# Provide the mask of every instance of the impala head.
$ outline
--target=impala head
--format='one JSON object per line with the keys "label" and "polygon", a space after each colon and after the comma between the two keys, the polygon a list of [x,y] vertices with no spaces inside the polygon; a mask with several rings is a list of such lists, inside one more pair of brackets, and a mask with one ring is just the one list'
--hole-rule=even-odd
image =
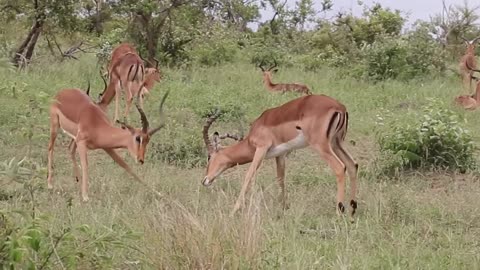
{"label": "impala head", "polygon": [[159,82],[160,81],[162,76],[161,75],[160,70],[159,72],[158,68],[146,68],[145,71],[145,81]]}
{"label": "impala head", "polygon": [[265,66],[265,62],[266,61],[262,60],[258,67],[262,70],[264,77],[266,76],[271,77],[271,73],[273,72],[277,72],[278,71],[277,67],[277,63],[275,59],[274,62],[274,64],[267,68],[263,67]]}
{"label": "impala head", "polygon": [[143,60],[147,62],[149,67],[145,68],[143,88],[142,87],[141,94],[143,98],[145,94],[149,94],[149,92],[153,87],[156,82],[160,82],[162,76],[158,68],[159,62],[157,59],[154,59],[155,63],[156,61],[155,67],[151,67],[153,66],[149,61]]}
{"label": "impala head", "polygon": [[122,128],[128,130],[131,135],[131,140],[128,142],[127,147],[130,154],[134,157],[136,161],[143,165],[145,158],[146,149],[151,137],[162,128],[164,127],[163,112],[163,106],[169,92],[166,92],[163,97],[160,104],[160,114],[162,119],[162,123],[158,126],[154,128],[150,128],[148,120],[144,112],[138,104],[138,100],[135,104],[138,112],[139,112],[142,126],[141,128],[135,128],[131,126],[124,122],[117,120],[117,123],[121,124]]}
{"label": "impala head", "polygon": [[227,134],[220,136],[218,132],[214,132],[211,141],[209,135],[209,129],[213,122],[220,116],[220,112],[218,110],[209,115],[205,124],[203,128],[203,136],[204,142],[206,146],[208,154],[208,161],[206,175],[201,183],[205,186],[208,186],[212,184],[217,177],[227,169],[233,167],[234,165],[228,157],[223,151],[222,147],[220,144],[220,140],[226,138],[230,138],[238,141],[242,140],[241,136]]}
{"label": "impala head", "polygon": [[471,40],[466,39],[465,37],[461,36],[461,38],[464,42],[466,46],[467,50],[467,53],[474,54],[475,47],[475,43],[479,40],[480,40],[480,36],[475,38]]}

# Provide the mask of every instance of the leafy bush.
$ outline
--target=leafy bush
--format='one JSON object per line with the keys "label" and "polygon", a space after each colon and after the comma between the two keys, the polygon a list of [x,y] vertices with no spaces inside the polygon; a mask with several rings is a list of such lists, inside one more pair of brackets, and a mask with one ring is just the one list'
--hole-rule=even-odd
{"label": "leafy bush", "polygon": [[444,70],[445,68],[445,59],[441,50],[432,38],[426,37],[424,33],[412,33],[410,36],[401,38],[400,37],[386,36],[362,48],[362,64],[365,70],[363,76],[374,81],[379,81],[389,79],[399,79],[406,80]]}
{"label": "leafy bush", "polygon": [[192,53],[197,62],[205,66],[209,66],[220,65],[218,64],[233,62],[237,53],[238,49],[236,45],[231,42],[225,41],[222,42],[204,43],[196,48]]}
{"label": "leafy bush", "polygon": [[166,163],[185,168],[190,168],[204,166],[206,161],[206,150],[202,140],[201,139],[201,132],[200,128],[192,128],[189,124],[184,125],[177,123],[171,123],[176,127],[169,128],[166,132],[166,136],[170,139],[164,140],[160,143],[151,143],[151,150],[150,152],[153,158],[161,160]]}
{"label": "leafy bush", "polygon": [[[214,125],[222,124],[222,126],[228,126],[229,132],[244,134],[245,130],[243,130],[245,118],[245,114],[243,109],[239,105],[228,103],[221,105],[214,105],[209,102],[204,102],[207,104],[203,107],[199,107],[194,110],[195,117],[189,112],[184,115],[177,115],[177,118],[168,123],[166,130],[161,135],[168,139],[161,140],[161,143],[151,143],[151,150],[149,150],[153,159],[158,159],[173,165],[186,168],[200,167],[206,165],[206,150],[201,134],[203,124],[208,115],[217,110],[221,111],[221,114]],[[212,128],[211,133],[218,129]]]}
{"label": "leafy bush", "polygon": [[379,117],[381,127],[378,131],[377,138],[382,155],[381,159],[390,161],[384,168],[386,171],[421,168],[434,168],[464,171],[470,169],[474,169],[475,165],[474,152],[475,148],[472,140],[472,136],[462,126],[458,116],[440,103],[433,101],[424,111],[423,115],[408,116],[411,122],[414,119],[419,119],[411,124],[400,123],[399,118],[394,119],[387,126],[383,125],[385,118]]}
{"label": "leafy bush", "polygon": [[[19,202],[30,204],[30,208],[24,205],[23,209],[32,209],[30,210],[4,209],[0,210],[0,264],[3,269],[55,269],[60,267],[70,269],[94,269],[115,268],[113,260],[120,250],[129,249],[135,253],[136,249],[129,241],[138,238],[137,234],[122,226],[116,226],[112,228],[95,228],[86,224],[76,225],[66,222],[58,228],[54,227],[51,217],[36,210],[36,193],[40,191],[44,180],[45,170],[36,163],[25,158],[19,161],[13,158],[0,164],[0,179],[3,187],[9,184],[22,184],[23,188],[16,194],[19,198]],[[72,206],[72,199],[67,199],[66,203],[68,207]],[[6,195],[4,199],[10,200],[13,196]],[[69,215],[73,215],[69,207]]]}

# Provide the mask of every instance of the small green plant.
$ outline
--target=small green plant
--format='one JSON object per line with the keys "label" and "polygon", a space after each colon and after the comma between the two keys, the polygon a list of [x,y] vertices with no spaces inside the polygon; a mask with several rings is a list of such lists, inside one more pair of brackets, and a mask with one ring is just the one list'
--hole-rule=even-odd
{"label": "small green plant", "polygon": [[[131,246],[128,241],[138,238],[138,234],[122,226],[114,226],[110,228],[100,228],[92,227],[86,224],[76,225],[67,222],[59,227],[52,226],[52,219],[47,215],[40,213],[36,207],[36,194],[41,191],[39,181],[43,179],[44,169],[34,162],[25,158],[19,161],[13,158],[0,164],[0,181],[2,189],[5,185],[16,183],[23,185],[23,190],[30,195],[22,199],[21,190],[18,194],[22,203],[27,198],[26,204],[31,204],[31,211],[12,209],[0,209],[0,264],[3,269],[50,269],[60,267],[70,269],[97,269],[112,268],[113,260],[119,250],[124,249],[131,249],[132,252],[137,252],[136,248]],[[71,200],[67,199],[67,207],[72,208]],[[69,212],[73,219],[73,213]],[[26,208],[25,204],[22,209]]]}
{"label": "small green plant", "polygon": [[474,151],[475,147],[472,140],[472,137],[466,129],[462,127],[461,121],[455,113],[448,109],[441,103],[433,101],[426,107],[422,115],[409,115],[409,120],[412,124],[405,124],[398,118],[394,118],[389,124],[384,125],[385,119],[379,116],[379,126],[381,126],[377,134],[377,138],[384,163],[383,169],[389,172],[397,170],[424,168],[435,169],[442,169],[466,171],[475,167]]}

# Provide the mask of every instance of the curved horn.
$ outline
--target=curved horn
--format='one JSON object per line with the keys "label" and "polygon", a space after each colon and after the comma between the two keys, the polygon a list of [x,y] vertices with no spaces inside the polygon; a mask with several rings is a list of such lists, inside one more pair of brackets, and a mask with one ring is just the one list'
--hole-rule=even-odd
{"label": "curved horn", "polygon": [[148,133],[149,124],[148,120],[143,110],[139,105],[138,102],[139,96],[137,96],[137,98],[135,102],[135,105],[140,115],[141,122],[142,126],[142,132]]}
{"label": "curved horn", "polygon": [[472,44],[478,41],[479,39],[480,41],[480,36],[477,37],[472,40]]}
{"label": "curved horn", "polygon": [[264,60],[262,60],[258,66],[262,71],[263,73],[265,71],[264,66],[263,68],[264,62]]}
{"label": "curved horn", "polygon": [[141,51],[138,51],[138,55],[143,61],[149,65],[149,67],[153,67],[152,63],[148,60],[142,57],[142,56],[140,52]]}
{"label": "curved horn", "polygon": [[273,66],[272,66],[268,69],[271,70],[276,67],[278,66],[276,59],[274,59],[274,63]]}
{"label": "curved horn", "polygon": [[164,116],[163,110],[163,106],[167,97],[168,97],[169,91],[169,89],[164,95],[162,98],[160,105],[160,118],[162,119],[161,123],[158,127],[151,129],[148,133],[150,136],[154,134],[158,131],[165,126],[165,121],[163,120]]}
{"label": "curved horn", "polygon": [[243,138],[242,136],[228,133],[227,133],[223,135],[220,135],[219,138],[222,139],[229,138],[237,141],[241,141]]}
{"label": "curved horn", "polygon": [[214,150],[213,144],[212,143],[209,138],[209,129],[212,124],[220,115],[220,111],[217,109],[211,114],[209,114],[206,122],[203,127],[203,136],[204,142],[206,146],[208,153],[212,153]]}
{"label": "curved horn", "polygon": [[155,57],[154,60],[156,63],[155,67],[158,71],[159,62]]}
{"label": "curved horn", "polygon": [[104,83],[104,87],[103,91],[99,94],[99,97],[103,96],[103,95],[106,91],[108,86],[107,83],[106,79],[102,72],[102,70],[99,70],[100,75]]}
{"label": "curved horn", "polygon": [[89,79],[87,88],[86,93],[89,97],[90,95],[90,90],[91,84],[90,86],[90,81]]}
{"label": "curved horn", "polygon": [[460,38],[464,41],[468,43],[470,41],[463,36],[460,36]]}

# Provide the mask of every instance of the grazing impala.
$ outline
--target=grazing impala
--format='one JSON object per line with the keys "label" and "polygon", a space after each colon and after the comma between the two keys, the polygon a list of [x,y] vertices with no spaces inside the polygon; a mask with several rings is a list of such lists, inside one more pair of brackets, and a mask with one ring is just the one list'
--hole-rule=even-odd
{"label": "grazing impala", "polygon": [[[281,191],[281,199],[284,209],[286,205],[286,197],[284,181],[285,173],[285,156],[291,151],[310,146],[319,152],[321,157],[326,161],[336,175],[337,183],[337,211],[344,213],[345,171],[348,171],[351,184],[351,197],[352,217],[357,209],[356,192],[356,184],[358,165],[344,147],[344,140],[347,132],[348,122],[348,114],[344,105],[332,98],[322,95],[309,95],[295,99],[280,106],[265,111],[254,121],[246,138],[241,139],[228,134],[220,136],[216,131],[213,135],[213,143],[209,138],[208,131],[211,125],[219,115],[218,113],[209,116],[203,129],[203,138],[208,151],[208,163],[206,175],[201,183],[205,186],[211,185],[218,176],[227,169],[242,164],[251,163],[244,180],[240,194],[236,202],[233,212],[237,211],[244,203],[245,194],[255,182],[255,174],[264,159],[276,158],[277,178]],[[225,148],[219,148],[219,140],[226,137],[237,139],[240,142]]]}
{"label": "grazing impala", "polygon": [[480,40],[480,36],[472,40],[468,40],[464,37],[460,37],[465,41],[466,49],[465,53],[461,59],[459,67],[463,80],[464,87],[467,86],[470,93],[471,89],[471,86],[473,78],[473,74],[477,69],[477,61],[475,55],[475,43]]}
{"label": "grazing impala", "polygon": [[276,69],[277,65],[276,61],[274,59],[274,65],[272,65],[268,68],[266,70],[263,66],[264,64],[263,60],[258,67],[262,70],[263,74],[263,80],[264,84],[267,89],[268,90],[272,92],[280,92],[284,93],[288,91],[303,93],[303,94],[310,95],[312,94],[310,90],[306,85],[298,83],[282,83],[276,84],[272,82],[272,71],[277,72],[278,70]]}
{"label": "grazing impala", "polygon": [[123,88],[126,95],[126,107],[124,117],[127,117],[134,97],[140,96],[140,106],[143,110],[143,102],[145,94],[148,94],[153,87],[155,82],[159,82],[161,77],[158,68],[158,60],[155,59],[156,63],[155,67],[144,68],[143,60],[132,45],[125,43],[123,43],[113,50],[111,60],[108,69],[110,81],[107,88],[102,94],[101,100],[99,104],[103,109],[107,107],[115,96],[115,113],[114,120],[118,120],[119,100],[120,93]]}
{"label": "grazing impala", "polygon": [[[70,150],[71,157],[73,165],[75,177],[79,180],[80,176],[75,156],[75,151],[79,153],[82,171],[81,192],[83,201],[88,201],[88,167],[87,154],[88,150],[103,149],[110,157],[130,174],[136,180],[145,185],[146,185],[130,168],[124,160],[116,153],[115,149],[120,148],[126,148],[135,159],[139,163],[143,164],[146,150],[150,137],[163,127],[163,123],[156,128],[150,129],[148,120],[143,111],[137,104],[135,104],[140,115],[142,125],[141,129],[134,128],[123,122],[119,122],[123,128],[116,127],[111,123],[106,114],[99,106],[92,101],[88,95],[78,89],[64,89],[57,94],[50,108],[50,139],[48,149],[48,188],[53,188],[53,157],[54,145],[59,127],[69,136],[75,140]],[[161,115],[163,115],[162,108],[168,93],[163,96],[160,106]]]}

